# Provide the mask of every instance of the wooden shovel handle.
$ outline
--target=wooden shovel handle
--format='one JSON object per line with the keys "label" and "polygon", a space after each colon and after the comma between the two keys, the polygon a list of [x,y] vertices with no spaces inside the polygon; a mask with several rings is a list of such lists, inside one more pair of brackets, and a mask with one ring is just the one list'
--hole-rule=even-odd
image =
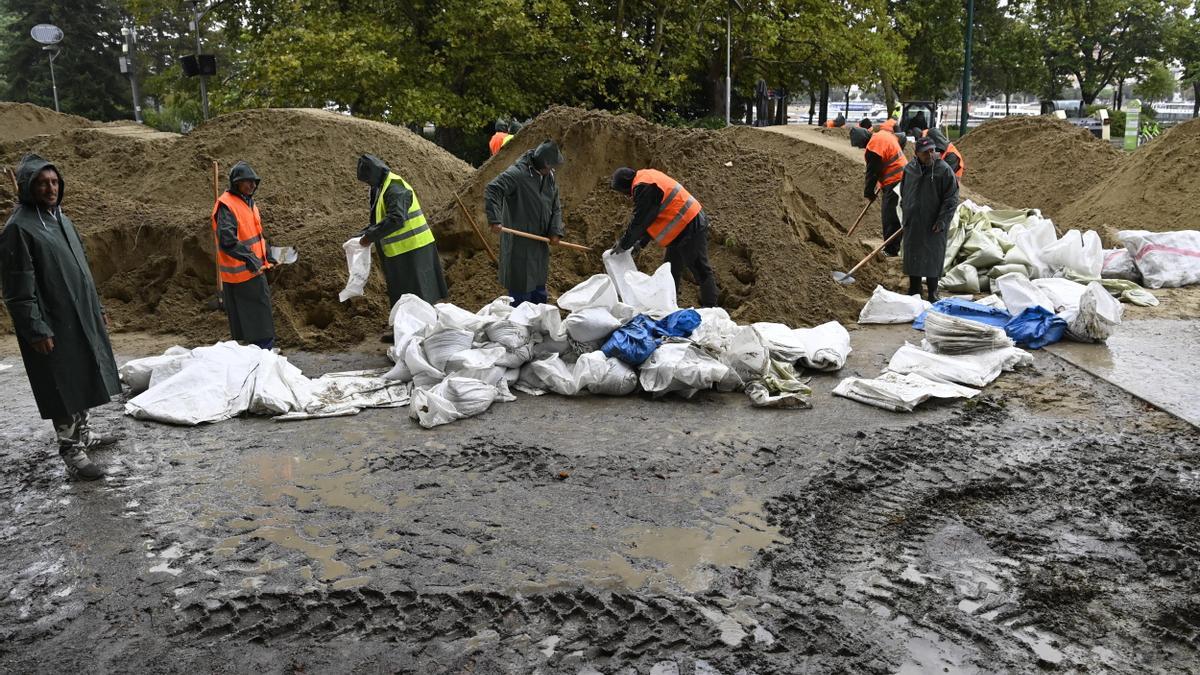
{"label": "wooden shovel handle", "polygon": [[[867,211],[874,202],[875,200],[873,199],[865,205],[852,226],[847,232],[847,236],[853,235],[853,233],[861,223]],[[881,188],[877,188],[875,192],[875,198],[878,198]]]}
{"label": "wooden shovel handle", "polygon": [[470,212],[457,194],[455,194],[455,198],[459,206],[467,217],[470,224],[480,241],[483,245],[486,252],[489,257],[493,262],[497,262],[497,257],[495,253],[492,249],[488,241],[474,219]]}
{"label": "wooden shovel handle", "polygon": [[856,265],[846,273],[847,277],[853,276],[854,273],[864,266],[875,256],[887,246],[903,234],[904,228],[903,226],[865,257]]}
{"label": "wooden shovel handle", "polygon": [[[516,236],[547,243],[551,243],[549,238],[503,227],[499,228],[502,233],[507,233]],[[556,245],[576,250],[585,251],[592,251],[590,247],[560,240]]]}

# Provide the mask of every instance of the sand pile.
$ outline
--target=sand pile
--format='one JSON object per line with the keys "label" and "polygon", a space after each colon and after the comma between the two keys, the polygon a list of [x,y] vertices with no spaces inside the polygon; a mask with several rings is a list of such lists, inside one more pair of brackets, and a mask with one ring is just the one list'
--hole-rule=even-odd
{"label": "sand pile", "polygon": [[[844,199],[827,196],[838,190],[825,184],[826,177],[807,166],[792,166],[776,155],[744,144],[739,133],[676,129],[657,126],[635,116],[557,107],[538,117],[474,175],[461,191],[477,222],[483,224],[482,196],[484,185],[524,152],[548,137],[559,142],[568,161],[558,174],[568,239],[594,247],[596,253],[584,255],[557,249],[553,254],[550,283],[551,298],[602,269],[599,254],[616,240],[631,212],[633,203],[607,188],[612,171],[620,166],[657,168],[680,180],[703,205],[711,220],[710,259],[718,276],[722,305],[741,321],[767,320],[810,326],[832,319],[848,320],[855,317],[878,278],[876,269],[866,268],[853,288],[834,283],[829,271],[847,269],[869,250],[861,243],[847,241],[834,216],[821,203],[835,203],[848,212],[861,203],[861,174],[858,174],[857,200],[845,208]],[[496,280],[494,266],[476,244],[466,219],[458,209],[443,208],[435,222],[440,237],[457,242],[447,268],[453,301],[468,307],[482,304],[503,292]],[[833,153],[812,160],[817,165],[825,164],[848,185],[852,182],[846,160]],[[662,251],[653,246],[642,253],[638,266],[651,272],[662,260]],[[680,290],[681,306],[697,302],[696,285],[686,282]],[[808,190],[825,189],[816,196]]]}
{"label": "sand pile", "polygon": [[94,123],[82,117],[59,113],[42,107],[27,103],[0,102],[0,142],[17,140],[41,134],[54,134],[70,129],[93,126]]}
{"label": "sand pile", "polygon": [[1200,183],[1195,178],[1200,171],[1200,120],[1191,120],[1170,129],[1160,137],[1140,148],[1123,161],[1110,176],[1084,193],[1065,207],[1061,215],[1063,223],[1070,226],[1097,229],[1110,241],[1115,241],[1115,231],[1122,229],[1141,229],[1160,231],[1200,228],[1200,217],[1195,210],[1200,197]]}
{"label": "sand pile", "polygon": [[407,129],[316,110],[246,110],[217,118],[187,136],[132,137],[97,126],[0,144],[0,160],[13,166],[24,152],[33,150],[57,163],[66,175],[66,210],[84,233],[94,275],[118,330],[143,330],[181,334],[195,342],[207,342],[227,336],[225,316],[204,306],[215,292],[210,216],[213,201],[212,160],[221,166],[220,187],[224,190],[228,168],[237,160],[247,160],[264,179],[257,196],[269,242],[298,248],[301,261],[271,273],[277,332],[286,347],[336,348],[380,333],[389,308],[380,277],[372,280],[367,296],[342,305],[335,299],[347,275],[341,243],[367,224],[367,188],[355,179],[356,159],[361,152],[376,153],[407,178],[424,202],[443,203],[472,168]]}
{"label": "sand pile", "polygon": [[1062,215],[1066,206],[1082,198],[1086,192],[1107,178],[1120,164],[1122,157],[1108,142],[1095,138],[1088,131],[1051,117],[1010,117],[986,123],[971,132],[957,145],[966,159],[967,169],[963,182],[970,188],[992,199],[1019,208],[1037,208],[1060,224],[1067,224]]}

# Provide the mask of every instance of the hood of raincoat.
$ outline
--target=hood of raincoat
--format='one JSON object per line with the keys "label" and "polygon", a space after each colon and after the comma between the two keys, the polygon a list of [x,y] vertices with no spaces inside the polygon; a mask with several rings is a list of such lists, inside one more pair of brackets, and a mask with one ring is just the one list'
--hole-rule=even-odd
{"label": "hood of raincoat", "polygon": [[357,179],[363,182],[374,188],[380,187],[387,176],[390,172],[390,168],[379,158],[373,155],[365,154],[359,157],[357,168]]}
{"label": "hood of raincoat", "polygon": [[239,161],[231,167],[229,174],[229,191],[237,194],[236,184],[243,180],[252,180],[255,184],[255,193],[261,180],[249,164],[243,161]]}
{"label": "hood of raincoat", "polygon": [[23,157],[17,169],[16,174],[18,185],[18,198],[21,204],[31,207],[36,208],[37,204],[33,196],[33,183],[36,177],[44,170],[49,169],[54,170],[58,176],[59,182],[58,200],[54,207],[61,205],[65,192],[65,183],[61,171],[49,161],[35,154],[28,154]]}
{"label": "hood of raincoat", "polygon": [[539,145],[532,153],[532,162],[535,168],[541,169],[546,167],[555,168],[565,163],[565,159],[559,150],[558,146],[552,140],[546,140]]}
{"label": "hood of raincoat", "polygon": [[865,149],[870,139],[872,134],[870,130],[857,126],[850,129],[850,142],[853,147]]}
{"label": "hood of raincoat", "polygon": [[938,152],[945,152],[949,144],[949,140],[941,130],[937,128],[931,128],[928,133],[928,138],[932,139]]}

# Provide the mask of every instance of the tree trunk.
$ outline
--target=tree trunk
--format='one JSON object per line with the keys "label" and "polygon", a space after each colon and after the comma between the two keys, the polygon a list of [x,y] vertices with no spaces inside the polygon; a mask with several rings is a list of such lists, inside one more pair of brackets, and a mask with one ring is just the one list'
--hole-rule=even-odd
{"label": "tree trunk", "polygon": [[1011,96],[1010,92],[1005,91],[1005,110],[1006,110],[1005,114],[1007,117],[1010,113],[1010,100]]}
{"label": "tree trunk", "polygon": [[1200,117],[1200,77],[1193,81],[1194,102],[1193,100],[1193,118]]}
{"label": "tree trunk", "polygon": [[823,125],[829,118],[829,99],[830,95],[828,82],[824,82],[821,87],[821,93],[820,108],[818,117],[821,125]]}
{"label": "tree trunk", "polygon": [[777,117],[775,121],[775,125],[786,125],[788,122],[788,108],[790,100],[789,93],[786,88],[781,88],[780,93],[780,98],[777,107]]}
{"label": "tree trunk", "polygon": [[1119,84],[1115,95],[1115,110],[1120,110],[1123,106],[1123,86]]}
{"label": "tree trunk", "polygon": [[898,97],[895,89],[892,83],[892,79],[887,74],[883,74],[881,78],[881,83],[884,93],[886,110],[889,115],[894,108]]}
{"label": "tree trunk", "polygon": [[808,124],[811,125],[814,123],[814,117],[816,105],[817,100],[815,92],[810,88],[809,92],[810,104],[808,118]]}

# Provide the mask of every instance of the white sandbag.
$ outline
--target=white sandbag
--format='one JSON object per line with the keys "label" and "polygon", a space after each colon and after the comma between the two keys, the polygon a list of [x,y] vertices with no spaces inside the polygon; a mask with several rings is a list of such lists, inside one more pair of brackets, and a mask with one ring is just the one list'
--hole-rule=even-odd
{"label": "white sandbag", "polygon": [[1103,254],[1103,261],[1101,273],[1101,279],[1123,279],[1136,282],[1142,282],[1141,275],[1129,251],[1123,247],[1115,249],[1104,249]]}
{"label": "white sandbag", "polygon": [[633,307],[639,312],[647,314],[655,318],[659,318],[678,310],[676,288],[669,263],[662,263],[651,276],[635,270],[625,272],[625,291],[629,297],[622,296],[621,300]]}
{"label": "white sandbag", "polygon": [[804,341],[789,327],[783,324],[772,322],[758,322],[751,325],[763,339],[770,351],[771,358],[793,364],[806,354],[807,347]]}
{"label": "white sandbag", "polygon": [[961,263],[948,271],[940,278],[939,288],[952,293],[980,293],[980,280],[978,270],[969,263]]}
{"label": "white sandbag", "polygon": [[869,299],[860,312],[858,319],[858,324],[881,324],[910,323],[931,306],[929,302],[924,300],[918,295],[904,295],[890,291],[879,285],[875,289]]}
{"label": "white sandbag", "polygon": [[[444,372],[430,363],[426,356],[423,346],[423,338],[413,338],[406,346],[405,351],[402,357],[412,382],[415,386],[424,388],[431,387],[445,378]],[[403,378],[391,378],[403,381]]]}
{"label": "white sandbag", "polygon": [[481,330],[486,324],[496,319],[491,316],[483,316],[479,314],[470,312],[450,303],[439,303],[434,306],[437,312],[437,322],[434,330],[462,330],[474,333]]}
{"label": "white sandbag", "polygon": [[916,406],[930,398],[972,398],[978,394],[979,390],[965,386],[933,380],[916,373],[901,374],[893,372],[886,372],[874,379],[866,379],[853,377],[844,379],[836,386],[832,394],[884,409],[899,412],[911,412]]}
{"label": "white sandbag", "polygon": [[632,306],[630,287],[625,278],[626,272],[636,272],[637,268],[630,249],[617,254],[613,254],[606,250],[602,255],[602,259],[605,270],[613,283],[621,302]]}
{"label": "white sandbag", "polygon": [[750,399],[753,407],[758,407],[788,409],[811,409],[812,405],[807,395],[803,393],[793,392],[785,392],[773,393],[768,386],[762,382],[752,382],[745,387],[745,393]]}
{"label": "white sandbag", "polygon": [[1014,235],[1015,246],[1013,250],[1019,250],[1019,255],[1013,255],[1010,249],[1010,255],[1006,255],[1006,263],[1018,262],[1027,266],[1032,276],[1037,277],[1050,276],[1050,266],[1042,260],[1041,254],[1042,250],[1056,242],[1057,238],[1056,230],[1051,220],[1035,216],[1030,216],[1028,229]]}
{"label": "white sandbag", "polygon": [[546,337],[534,342],[531,346],[532,354],[531,358],[536,359],[544,358],[551,355],[567,355],[573,353],[573,349],[568,338],[564,335],[563,339],[553,339]]}
{"label": "white sandbag", "polygon": [[501,393],[497,388],[481,381],[462,377],[449,377],[430,389],[417,388],[413,391],[410,406],[410,418],[417,420],[422,427],[430,428],[480,414],[488,409]]}
{"label": "white sandbag", "polygon": [[797,329],[793,331],[804,346],[805,353],[799,358],[799,363],[806,368],[823,371],[833,371],[842,368],[852,350],[848,331],[838,321],[831,321],[809,329]]}
{"label": "white sandbag", "polygon": [[283,422],[357,414],[367,408],[386,408],[406,406],[410,403],[411,385],[377,377],[378,371],[354,371],[329,373],[311,381],[312,397],[303,410],[296,410],[274,417],[275,421]]}
{"label": "white sandbag", "polygon": [[1015,346],[972,354],[954,355],[935,354],[906,343],[894,353],[886,369],[900,374],[915,373],[933,380],[963,384],[970,387],[981,388],[993,381],[1001,372],[1011,370],[1017,366],[1032,363],[1032,356]]}
{"label": "white sandbag", "polygon": [[620,321],[622,325],[632,320],[639,312],[633,307],[622,302],[617,302],[610,310],[614,316]]}
{"label": "white sandbag", "polygon": [[477,313],[477,315],[486,319],[505,320],[509,318],[513,310],[512,299],[510,296],[500,296],[480,309]]}
{"label": "white sandbag", "polygon": [[765,339],[751,326],[738,326],[735,331],[726,348],[719,353],[719,360],[726,365],[737,375],[741,382],[748,382],[762,377],[766,372],[770,364],[770,351]]}
{"label": "white sandbag", "polygon": [[1190,230],[1156,233],[1138,230],[1118,231],[1118,238],[1130,253],[1144,281],[1144,285],[1149,288],[1177,287],[1200,283],[1200,230]]}
{"label": "white sandbag", "polygon": [[1004,251],[1000,243],[987,230],[977,229],[969,234],[961,249],[959,256],[966,254],[963,263],[970,265],[978,270],[984,270],[1002,262],[1004,258]]}
{"label": "white sandbag", "polygon": [[248,410],[254,394],[257,370],[265,355],[272,353],[253,346],[241,346],[231,340],[211,346],[192,349],[192,357],[181,370],[160,382],[152,382],[150,388],[127,402],[125,406],[125,413],[136,418],[189,426],[231,418]]}
{"label": "white sandbag", "polygon": [[1068,320],[1067,337],[1080,342],[1099,342],[1107,339],[1121,322],[1123,311],[1122,305],[1098,282],[1090,282],[1081,297],[1078,308],[1073,317]]}
{"label": "white sandbag", "polygon": [[1086,289],[1085,285],[1063,278],[1043,278],[1030,281],[1032,285],[1042,292],[1052,303],[1051,311],[1058,313],[1078,310],[1080,299]]}
{"label": "white sandbag", "polygon": [[313,396],[313,386],[310,380],[284,357],[270,351],[266,351],[261,354],[259,365],[254,372],[255,383],[247,411],[254,414],[271,415],[284,414],[293,411],[305,410]]}
{"label": "white sandbag", "polygon": [[562,318],[557,306],[549,304],[537,304],[526,302],[514,309],[508,320],[514,323],[528,327],[531,332],[538,332],[555,340],[564,340],[566,335],[562,327]]}
{"label": "white sandbag", "polygon": [[1007,311],[1007,307],[1003,300],[998,295],[992,294],[975,301],[978,304],[1001,309]]}
{"label": "white sandbag", "polygon": [[692,332],[690,339],[694,342],[719,352],[725,350],[739,328],[738,324],[731,320],[726,310],[716,307],[714,308],[701,308],[696,310],[702,321]]}
{"label": "white sandbag", "polygon": [[446,360],[444,370],[447,376],[457,376],[477,379],[495,386],[504,378],[506,370],[503,366],[497,366],[497,361],[508,353],[501,345],[494,347],[469,349],[455,353]]}
{"label": "white sandbag", "polygon": [[508,349],[505,354],[498,358],[495,365],[501,366],[510,369],[518,369],[534,357],[534,349],[532,344],[524,344],[515,349]]}
{"label": "white sandbag", "polygon": [[536,359],[522,366],[518,389],[527,390],[538,390],[547,391],[566,396],[573,396],[579,393],[580,388],[572,367],[567,365],[558,354],[552,354],[544,358]]}
{"label": "white sandbag", "polygon": [[362,296],[367,282],[369,278],[371,261],[371,245],[361,246],[359,237],[355,237],[348,240],[343,244],[348,270],[348,280],[344,288],[339,294],[339,302],[344,302],[350,298]]}
{"label": "white sandbag", "polygon": [[570,312],[582,310],[586,308],[599,307],[611,310],[618,301],[617,289],[610,277],[604,273],[593,276],[559,296],[556,304],[561,308]]}
{"label": "white sandbag", "polygon": [[1006,334],[1003,328],[931,310],[926,316],[925,323],[926,341],[934,352],[945,354],[958,354],[979,352],[1014,346],[1013,342]]}
{"label": "white sandbag", "polygon": [[995,279],[1006,274],[1017,273],[1028,276],[1029,272],[1029,268],[1024,264],[1010,263],[1007,262],[993,266],[986,274],[989,279]]}
{"label": "white sandbag", "polygon": [[997,290],[1003,299],[1007,309],[1012,316],[1018,316],[1027,308],[1033,306],[1041,306],[1054,313],[1054,303],[1023,274],[1014,273],[1001,276],[994,281]]}
{"label": "white sandbag", "polygon": [[[393,331],[393,344],[388,350],[388,356],[399,365],[410,339],[417,337],[424,337],[437,322],[438,316],[437,310],[430,304],[415,294],[405,294],[400,297],[390,310],[389,321]],[[406,379],[396,377],[390,379]]]}
{"label": "white sandbag", "polygon": [[1102,245],[1098,234],[1091,230],[1083,233],[1074,229],[1068,231],[1061,239],[1043,248],[1040,254],[1042,260],[1055,274],[1065,274],[1070,271],[1086,278],[1100,278],[1103,261]]}
{"label": "white sandbag", "polygon": [[491,322],[484,329],[487,340],[501,345],[510,350],[515,350],[529,342],[530,338],[530,327],[511,322],[506,319]]}
{"label": "white sandbag", "polygon": [[191,350],[180,346],[171,346],[162,355],[130,360],[121,366],[118,371],[120,380],[128,386],[133,394],[138,394],[149,388],[152,374],[156,370],[168,365],[175,365],[192,358]]}
{"label": "white sandbag", "polygon": [[573,340],[583,343],[590,343],[605,340],[622,325],[620,321],[610,313],[608,308],[601,306],[591,306],[572,312],[562,323],[563,328]]}
{"label": "white sandbag", "polygon": [[623,396],[632,393],[638,386],[638,373],[618,359],[605,356],[602,352],[594,351],[579,356],[574,368],[575,380],[579,387],[595,394],[611,396]]}
{"label": "white sandbag", "polygon": [[711,388],[726,377],[729,371],[728,367],[692,344],[684,342],[669,342],[660,346],[639,368],[639,382],[645,391],[660,394],[670,392],[677,392],[689,397],[697,391]]}
{"label": "white sandbag", "polygon": [[431,333],[423,341],[423,351],[428,362],[439,371],[445,372],[445,366],[448,359],[456,353],[470,349],[473,342],[474,334],[471,330],[446,328]]}

